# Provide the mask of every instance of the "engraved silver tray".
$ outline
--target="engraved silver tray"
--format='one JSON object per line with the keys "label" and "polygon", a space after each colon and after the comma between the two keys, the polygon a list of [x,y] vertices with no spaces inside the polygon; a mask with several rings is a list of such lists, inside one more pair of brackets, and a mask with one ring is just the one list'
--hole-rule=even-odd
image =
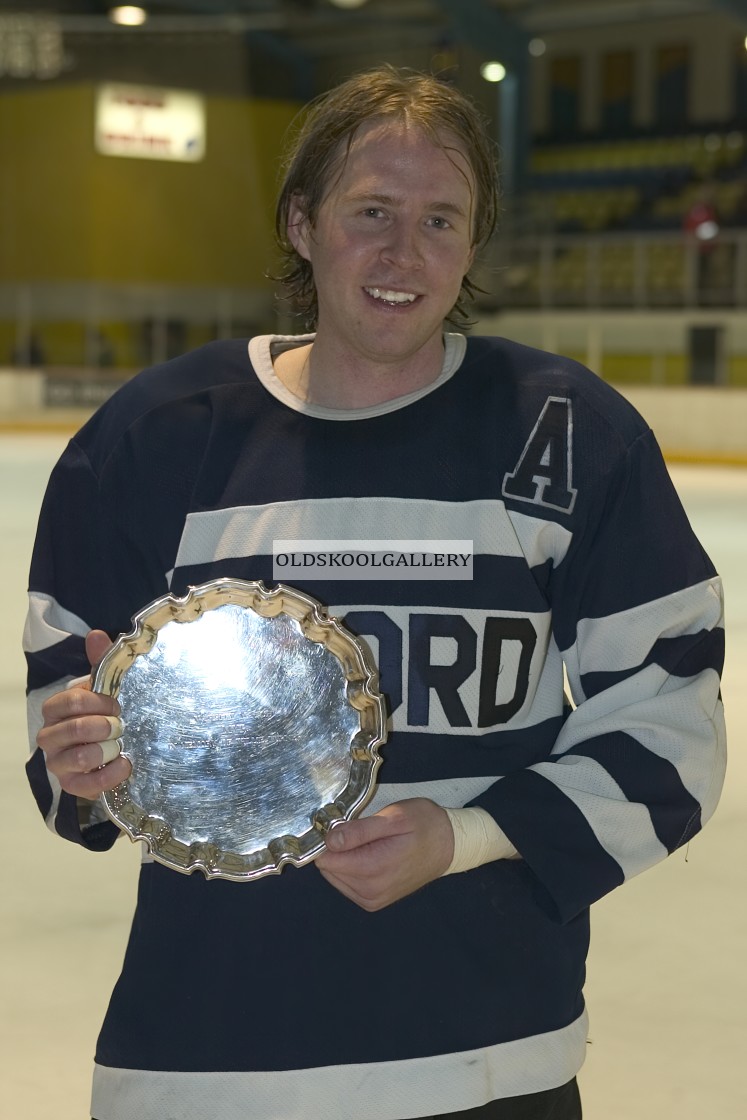
{"label": "engraved silver tray", "polygon": [[386,739],[386,716],[375,667],[365,646],[311,597],[282,584],[269,591],[262,583],[221,578],[192,588],[182,599],[167,594],[133,616],[133,631],[120,636],[95,670],[93,689],[118,697],[125,729],[118,745],[133,767],[131,777],[103,796],[108,816],[134,840],[144,840],[156,861],[186,874],[200,869],[207,877],[245,881],[281,871],[285,864],[304,865],[322,852],[326,830],[358,814],[373,795],[380,759],[378,748]]}

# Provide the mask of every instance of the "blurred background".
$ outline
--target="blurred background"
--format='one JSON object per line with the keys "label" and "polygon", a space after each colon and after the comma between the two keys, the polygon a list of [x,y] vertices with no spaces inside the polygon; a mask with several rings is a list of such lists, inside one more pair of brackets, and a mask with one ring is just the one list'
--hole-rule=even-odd
{"label": "blurred background", "polygon": [[[105,0],[0,4],[0,585],[4,591],[0,616],[0,826],[3,856],[0,1057],[6,1114],[22,1120],[86,1118],[93,1044],[127,939],[139,853],[123,840],[106,858],[73,849],[48,835],[25,788],[22,632],[28,559],[45,480],[69,436],[112,391],[139,369],[215,338],[297,328],[266,274],[274,265],[272,222],[284,134],[305,102],[356,70],[385,62],[427,70],[462,89],[481,105],[500,148],[504,194],[501,225],[480,263],[476,332],[498,334],[579,358],[632,399],[656,430],[693,524],[726,580],[730,640],[724,689],[733,756],[724,798],[714,821],[690,848],[597,904],[588,988],[592,1027],[582,1086],[588,1120],[740,1120],[747,1115],[744,1057],[747,1052],[747,877],[745,873],[747,764],[740,749],[747,733],[747,226],[747,0],[155,0],[115,12]],[[346,992],[343,1012],[352,1014],[369,992]],[[195,967],[230,967],[230,962],[203,961],[195,944]]]}
{"label": "blurred background", "polygon": [[745,411],[742,397],[700,392],[698,432],[691,432],[678,394],[660,395],[663,387],[747,388],[747,0],[151,0],[143,7],[113,7],[104,0],[22,3],[1,2],[0,15],[0,414],[95,406],[135,370],[216,337],[294,328],[266,275],[273,263],[272,212],[284,133],[303,103],[354,71],[386,61],[432,72],[473,96],[488,118],[501,153],[505,206],[499,231],[483,257],[478,328],[579,357],[607,379],[630,388],[629,395],[665,424],[661,439],[672,453],[745,458]]}

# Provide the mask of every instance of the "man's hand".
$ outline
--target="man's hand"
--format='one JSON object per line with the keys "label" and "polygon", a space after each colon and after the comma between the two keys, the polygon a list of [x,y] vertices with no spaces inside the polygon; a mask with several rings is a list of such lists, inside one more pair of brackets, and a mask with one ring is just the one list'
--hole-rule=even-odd
{"label": "man's hand", "polygon": [[326,850],[315,863],[326,880],[348,898],[367,911],[377,911],[412,893],[443,874],[451,862],[454,842],[452,826],[444,810],[429,799],[417,798],[391,804],[372,816],[355,820],[333,827],[326,838]]}
{"label": "man's hand", "polygon": [[[57,777],[63,790],[75,796],[95,801],[103,791],[112,789],[131,774],[130,764],[119,755],[108,762],[110,744],[121,732],[119,705],[113,697],[92,692],[90,681],[55,694],[44,703],[42,710],[44,724],[37,737],[37,744],[44,751],[48,770]],[[86,653],[92,666],[98,663],[111,645],[107,633],[93,630],[86,637]]]}

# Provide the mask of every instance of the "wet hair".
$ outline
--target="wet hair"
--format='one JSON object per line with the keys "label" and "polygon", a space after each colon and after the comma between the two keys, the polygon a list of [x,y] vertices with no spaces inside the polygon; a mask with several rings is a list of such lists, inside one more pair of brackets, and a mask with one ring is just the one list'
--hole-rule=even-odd
{"label": "wet hair", "polygon": [[[276,238],[282,255],[283,269],[276,278],[310,330],[316,326],[318,313],[317,295],[310,262],[299,255],[288,238],[287,229],[291,207],[299,201],[312,228],[322,204],[333,182],[342,172],[357,130],[374,119],[404,121],[418,127],[434,144],[449,154],[448,136],[455,138],[464,149],[475,181],[472,245],[478,248],[485,244],[494,231],[498,215],[498,179],[495,147],[480,111],[464,94],[431,75],[385,65],[354,76],[313,101],[300,116],[286,159],[275,219]],[[467,274],[462,280],[459,297],[446,322],[462,329],[470,325],[465,304],[474,297],[477,287]]]}

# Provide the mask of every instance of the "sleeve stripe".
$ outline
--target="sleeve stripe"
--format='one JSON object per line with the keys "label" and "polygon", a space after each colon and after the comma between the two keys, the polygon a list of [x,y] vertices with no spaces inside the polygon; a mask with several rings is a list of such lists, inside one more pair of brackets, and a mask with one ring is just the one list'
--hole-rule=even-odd
{"label": "sleeve stripe", "polygon": [[675,764],[684,786],[700,804],[703,824],[709,819],[715,809],[724,780],[726,765],[726,736],[723,706],[719,698],[713,706],[705,703],[712,691],[713,674],[708,672],[682,686],[671,678],[662,689],[661,699],[667,698],[668,721],[665,714],[663,726],[658,726],[651,721],[642,720],[629,729],[631,735],[653,754],[667,758]]}
{"label": "sleeve stripe", "polygon": [[714,723],[718,717],[719,701],[714,702],[717,684],[711,669],[694,678],[674,678],[656,665],[648,668],[594,697],[573,711],[562,728],[553,750],[553,755],[563,755],[584,741],[608,735],[624,730],[654,754],[669,760],[676,767],[685,788],[701,803],[711,784],[714,767],[718,768],[719,747],[716,743],[716,760],[714,764]]}
{"label": "sleeve stripe", "polygon": [[45,756],[41,749],[36,748],[26,765],[27,776],[38,806],[50,831],[65,839],[82,843],[91,850],[102,851],[109,849],[120,834],[119,828],[101,812],[97,812],[99,802],[94,803],[90,816],[91,824],[84,828],[82,839],[77,798],[62,790],[56,777],[47,770]]}
{"label": "sleeve stripe", "polygon": [[86,656],[84,642],[80,636],[70,636],[54,645],[37,652],[26,654],[28,670],[27,688],[32,692],[45,688],[51,683],[61,688],[70,680],[77,676],[86,675],[91,669]]}
{"label": "sleeve stripe", "polygon": [[594,759],[572,754],[555,763],[541,763],[532,769],[557,787],[583,814],[595,836],[598,843],[621,867],[626,880],[665,858],[668,852],[656,834],[648,808],[645,804],[631,803],[621,788],[606,768]]}
{"label": "sleeve stripe", "polygon": [[85,637],[91,628],[85,621],[63,607],[52,596],[32,591],[29,595],[29,608],[23,635],[23,647],[26,652],[33,653],[41,651],[53,646],[70,635]]}
{"label": "sleeve stripe", "polygon": [[564,559],[574,536],[569,530],[556,522],[521,513],[508,508],[507,514],[521,546],[521,550],[531,568],[540,567],[549,559],[557,567]]}
{"label": "sleeve stripe", "polygon": [[27,696],[27,717],[30,748],[32,754],[36,747],[36,737],[43,724],[42,707],[46,699],[66,688],[69,682],[75,679],[71,674],[57,678],[48,684],[31,690]]}
{"label": "sleeve stripe", "polygon": [[47,825],[54,831],[54,820],[61,790],[56,780],[53,787],[53,776],[47,771],[44,753],[37,747],[26,764],[28,778],[38,806]]}
{"label": "sleeve stripe", "polygon": [[[713,630],[723,625],[723,611],[720,579],[711,579],[637,607],[601,618],[585,618],[578,623],[577,646],[583,651],[578,660],[577,670],[580,675],[594,671],[617,672],[636,667],[659,640],[680,638],[684,635],[695,635],[704,630]],[[575,647],[563,653],[571,665],[578,659],[574,655]]]}
{"label": "sleeve stripe", "polygon": [[43,724],[42,705],[47,698],[64,689],[71,676],[65,676],[44,687],[35,689],[27,695],[27,710],[28,728],[31,756],[27,764],[27,773],[31,788],[48,828],[54,832],[58,831],[56,825],[62,790],[56,777],[46,768],[46,758],[42,750],[36,746],[36,737]]}
{"label": "sleeve stripe", "polygon": [[700,822],[700,805],[686,790],[676,769],[670,762],[654,754],[629,735],[619,732],[605,737],[584,742],[567,754],[564,759],[583,756],[593,761],[609,773],[628,801],[646,805],[652,789],[657,791],[657,800],[647,805],[654,831],[660,842],[670,853],[680,846],[690,833],[698,830]]}
{"label": "sleeve stripe", "polygon": [[462,807],[501,780],[502,776],[496,775],[491,777],[457,778],[432,781],[393,783],[379,785],[371,801],[366,807],[362,815],[367,816],[377,812],[389,804],[412,798],[427,798],[439,805],[454,808]]}
{"label": "sleeve stripe", "polygon": [[[574,802],[584,814],[600,844],[620,863],[626,878],[652,865],[695,833],[713,812],[723,781],[725,766],[725,738],[721,702],[714,699],[717,676],[711,669],[691,679],[674,678],[654,665],[586,702],[569,716],[552,753],[562,757],[533,767]],[[620,751],[621,729],[632,742],[627,752]],[[590,740],[605,741],[598,750],[586,748]]]}
{"label": "sleeve stripe", "polygon": [[[624,873],[619,863],[599,843],[584,813],[564,792],[534,768],[512,774],[473,801],[492,814],[553,899],[555,910],[553,916],[564,922],[574,919],[586,910],[590,897],[599,898],[624,882]],[[550,843],[545,831],[537,825],[541,821],[553,821],[553,835]]]}
{"label": "sleeve stripe", "polygon": [[580,679],[584,696],[591,697],[619,683],[650,664],[656,664],[672,675],[682,677],[693,677],[705,670],[712,669],[718,673],[723,663],[725,641],[724,630],[720,627],[712,631],[700,631],[694,634],[662,639],[655,643],[644,662],[632,669],[613,672],[600,671],[583,674]]}

